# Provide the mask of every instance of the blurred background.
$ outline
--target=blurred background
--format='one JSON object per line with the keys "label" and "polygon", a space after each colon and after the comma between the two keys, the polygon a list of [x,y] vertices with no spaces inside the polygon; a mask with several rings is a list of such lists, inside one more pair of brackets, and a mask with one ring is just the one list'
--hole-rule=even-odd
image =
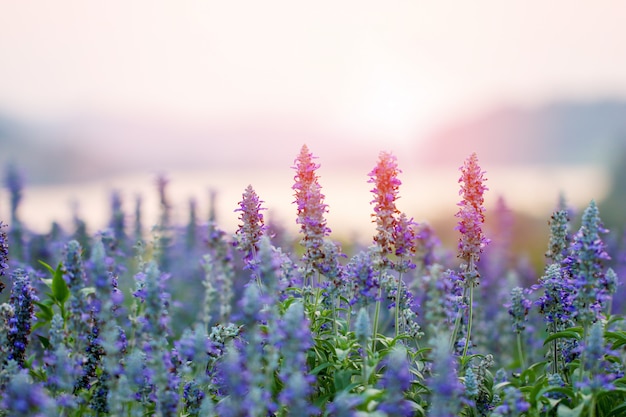
{"label": "blurred background", "polygon": [[[130,217],[136,197],[141,196],[147,224],[158,212],[157,176],[167,178],[174,219],[184,224],[189,200],[195,197],[201,218],[208,219],[211,205],[223,229],[233,233],[237,226],[236,208],[245,187],[251,183],[268,208],[269,217],[296,231],[292,163],[304,142],[318,158],[320,180],[329,206],[328,223],[335,239],[369,239],[373,230],[367,173],[374,167],[379,151],[393,151],[402,170],[399,207],[420,222],[429,221],[444,240],[453,241],[459,170],[466,156],[476,151],[487,178],[487,219],[499,200],[515,215],[517,250],[543,253],[547,245],[547,220],[562,196],[577,214],[594,198],[608,227],[621,231],[624,220],[626,164],[626,2],[606,1],[601,6],[565,1],[387,1],[356,0],[301,2],[284,0],[246,1],[107,1],[58,0],[54,2],[4,2],[0,14],[0,164],[20,174],[25,186],[18,214],[27,227],[45,233],[53,220],[69,228],[76,213],[87,220],[92,233],[105,226],[111,212],[111,192],[116,191]],[[5,187],[0,194],[0,217],[9,221],[9,194]]]}

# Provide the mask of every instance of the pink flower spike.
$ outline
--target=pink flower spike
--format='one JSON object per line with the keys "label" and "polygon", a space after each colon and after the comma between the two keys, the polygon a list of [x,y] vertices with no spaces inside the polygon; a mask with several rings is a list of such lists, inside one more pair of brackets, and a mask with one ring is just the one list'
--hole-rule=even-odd
{"label": "pink flower spike", "polygon": [[328,209],[324,199],[316,172],[320,165],[313,162],[314,157],[306,145],[303,145],[293,167],[296,171],[292,188],[295,192],[295,202],[297,206],[297,222],[301,227],[300,231],[304,236],[300,243],[305,247],[304,260],[307,265],[317,267],[319,262],[324,258],[324,238],[329,235],[331,231],[327,226],[324,216]]}
{"label": "pink flower spike", "polygon": [[458,183],[462,183],[459,193],[464,198],[457,204],[461,207],[455,216],[460,219],[456,229],[460,231],[461,235],[458,246],[459,250],[459,257],[467,262],[464,268],[472,275],[475,271],[475,264],[479,259],[484,247],[490,242],[484,235],[481,227],[484,222],[483,192],[488,189],[482,183],[487,180],[483,176],[484,173],[479,166],[476,154],[472,153],[466,160],[464,164],[460,169],[462,173]]}
{"label": "pink flower spike", "polygon": [[236,247],[244,252],[244,258],[249,265],[253,261],[258,250],[258,244],[261,237],[264,233],[266,228],[263,216],[260,211],[266,209],[261,207],[262,199],[261,201],[251,185],[248,186],[242,196],[242,200],[239,204],[240,208],[233,210],[241,212],[239,219],[243,223],[239,227],[236,233]]}
{"label": "pink flower spike", "polygon": [[372,214],[376,223],[377,234],[374,238],[374,241],[379,248],[382,255],[388,254],[392,253],[393,249],[395,221],[395,215],[400,212],[396,207],[395,202],[398,198],[398,192],[401,182],[396,176],[402,171],[398,170],[396,157],[390,153],[382,151],[379,155],[379,160],[376,166],[368,175],[371,178],[367,181],[375,184],[374,188],[370,191],[376,196],[369,204],[374,204],[374,214]]}

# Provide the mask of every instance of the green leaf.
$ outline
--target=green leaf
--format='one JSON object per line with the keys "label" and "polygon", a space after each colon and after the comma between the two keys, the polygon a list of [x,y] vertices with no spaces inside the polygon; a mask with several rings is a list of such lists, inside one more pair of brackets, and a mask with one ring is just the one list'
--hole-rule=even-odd
{"label": "green leaf", "polygon": [[550,342],[557,339],[566,338],[573,338],[581,341],[583,331],[582,327],[576,327],[554,333],[548,336],[545,340],[543,344],[544,346]]}
{"label": "green leaf", "polygon": [[40,335],[37,335],[42,345],[45,349],[49,349],[51,347],[49,339]]}
{"label": "green leaf", "polygon": [[38,262],[43,266],[44,266],[47,271],[52,275],[54,275],[55,271],[50,265],[43,261],[39,260]]}
{"label": "green leaf", "polygon": [[52,282],[52,287],[51,287],[53,295],[60,305],[64,305],[68,299],[70,295],[69,288],[63,277],[62,267],[62,263],[59,263],[58,267],[54,272]]}
{"label": "green leaf", "polygon": [[585,403],[583,402],[573,409],[571,409],[565,405],[564,404],[560,404],[557,410],[557,416],[560,417],[580,417],[585,405]]}
{"label": "green leaf", "polygon": [[310,374],[315,375],[316,375],[323,370],[333,365],[329,362],[326,362],[319,365],[310,371]]}
{"label": "green leaf", "polygon": [[352,384],[351,382],[354,372],[347,370],[338,370],[334,375],[334,384],[336,392],[344,390],[348,391],[350,389],[354,386],[356,386],[359,384]]}
{"label": "green leaf", "polygon": [[624,403],[613,408],[606,416],[607,417],[617,417],[626,415],[626,403]]}
{"label": "green leaf", "polygon": [[626,345],[626,332],[622,331],[610,332],[606,331],[604,335],[606,339],[612,342],[613,343],[612,348],[612,349],[616,349],[624,345]]}
{"label": "green leaf", "polygon": [[37,318],[46,322],[50,322],[52,320],[54,313],[52,307],[44,302],[40,302],[34,301],[33,303],[37,306],[39,307],[39,312],[35,313]]}

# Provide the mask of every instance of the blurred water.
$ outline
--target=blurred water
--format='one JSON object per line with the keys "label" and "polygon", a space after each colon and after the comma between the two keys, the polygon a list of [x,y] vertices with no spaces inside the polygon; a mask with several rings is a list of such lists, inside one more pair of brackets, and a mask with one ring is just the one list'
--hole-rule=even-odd
{"label": "blurred water", "polygon": [[[287,168],[262,171],[230,170],[210,171],[177,171],[164,174],[169,180],[167,191],[173,210],[173,220],[181,225],[187,221],[189,198],[196,198],[199,221],[207,221],[209,209],[209,197],[211,190],[217,191],[216,212],[218,221],[223,229],[229,233],[235,232],[238,223],[236,209],[242,193],[248,183],[253,186],[268,209],[265,215],[281,223],[288,229],[296,230],[295,220],[296,214],[292,189],[294,172]],[[48,231],[53,220],[71,229],[73,202],[78,202],[78,214],[87,221],[91,233],[105,226],[110,212],[110,195],[112,190],[120,190],[130,226],[133,222],[135,195],[141,195],[143,200],[143,224],[147,229],[156,222],[159,210],[156,186],[156,172],[115,177],[80,183],[26,187],[19,213],[20,218],[30,229],[41,232]],[[575,207],[585,207],[592,198],[600,202],[607,194],[609,175],[602,168],[591,166],[563,167],[546,167],[487,168],[485,203],[488,210],[501,194],[511,209],[547,219],[557,204],[559,193],[564,194],[569,204]],[[328,224],[336,237],[369,238],[374,229],[371,219],[372,184],[367,183],[367,172],[356,172],[348,170],[328,170],[322,166],[318,172],[329,209],[327,216]],[[419,221],[432,221],[442,218],[453,218],[459,199],[459,172],[455,169],[426,169],[418,167],[404,167],[400,178],[403,182],[397,207]],[[8,223],[8,193],[4,189],[0,194],[0,219]]]}

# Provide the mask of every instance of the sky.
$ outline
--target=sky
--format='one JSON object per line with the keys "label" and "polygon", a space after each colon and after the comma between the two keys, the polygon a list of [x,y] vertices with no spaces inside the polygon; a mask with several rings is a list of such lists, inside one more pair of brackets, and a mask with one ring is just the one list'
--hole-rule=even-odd
{"label": "sky", "polygon": [[601,96],[626,97],[626,24],[626,2],[605,0],[601,5],[563,0],[511,2],[480,0],[470,2],[409,0],[399,1],[344,0],[298,1],[288,0],[240,1],[190,0],[164,1],[149,0],[93,2],[74,0],[47,2],[0,0],[0,111],[13,117],[47,121],[96,114],[164,119],[187,125],[236,125],[247,120],[262,120],[270,124],[295,123],[374,139],[388,143],[404,143],[419,140],[425,132],[461,114],[474,113],[500,103],[531,105],[557,98],[585,99]]}
{"label": "sky", "polygon": [[[111,0],[107,1],[59,0],[45,2],[0,0],[0,116],[51,126],[66,121],[96,121],[91,128],[103,133],[81,145],[114,162],[120,146],[149,158],[150,139],[158,137],[164,150],[180,147],[175,128],[162,137],[140,127],[147,121],[192,131],[220,131],[226,139],[244,135],[250,142],[240,145],[256,154],[265,150],[258,142],[270,137],[293,138],[285,152],[295,157],[305,138],[327,135],[332,142],[352,137],[381,150],[402,149],[427,137],[429,132],[460,117],[477,114],[498,105],[537,106],[553,100],[594,100],[598,98],[626,98],[626,2],[610,0],[599,3],[565,0],[538,1],[475,0],[466,2],[445,0],[328,0],[306,1],[284,0]],[[120,178],[103,183],[86,183],[71,189],[34,187],[27,191],[23,206],[24,216],[40,222],[69,217],[68,202],[83,199],[84,212],[96,212],[95,204],[105,208],[109,188],[142,182],[142,193],[153,188],[154,172],[138,181]],[[279,170],[284,184],[269,172],[264,183],[258,171],[245,178],[215,173],[194,180],[173,176],[172,186],[180,190],[186,184],[198,184],[196,195],[216,186],[226,190],[221,210],[234,228],[237,221],[232,211],[248,181],[259,181],[258,190],[269,206],[280,205],[286,218],[292,214],[291,158]],[[580,176],[553,174],[548,182],[543,174],[502,173],[501,178],[534,180],[514,186],[492,182],[493,201],[500,190],[507,190],[514,206],[529,201],[548,214],[559,187],[571,190],[577,204],[583,204],[603,187],[583,187],[577,178],[596,179],[601,173],[579,172]],[[366,170],[353,178],[334,176],[335,165],[324,178],[331,214],[339,224],[371,221]],[[406,174],[405,208],[421,214],[427,201],[444,201],[452,215],[458,195],[457,172],[446,174]],[[549,187],[541,201],[527,198],[543,185]],[[210,146],[224,146],[214,140],[194,153],[210,153]],[[357,220],[351,207],[358,200],[363,212]],[[140,186],[125,193],[129,207]],[[265,152],[273,152],[285,144],[275,140]],[[123,120],[122,126],[106,126],[107,120]],[[228,163],[238,170],[236,152]],[[399,151],[400,166],[410,159]],[[323,167],[331,155],[319,155]],[[425,198],[423,189],[438,195]],[[564,185],[561,178],[577,180]],[[359,189],[358,197],[346,192]],[[132,120],[140,120],[136,132]]]}

